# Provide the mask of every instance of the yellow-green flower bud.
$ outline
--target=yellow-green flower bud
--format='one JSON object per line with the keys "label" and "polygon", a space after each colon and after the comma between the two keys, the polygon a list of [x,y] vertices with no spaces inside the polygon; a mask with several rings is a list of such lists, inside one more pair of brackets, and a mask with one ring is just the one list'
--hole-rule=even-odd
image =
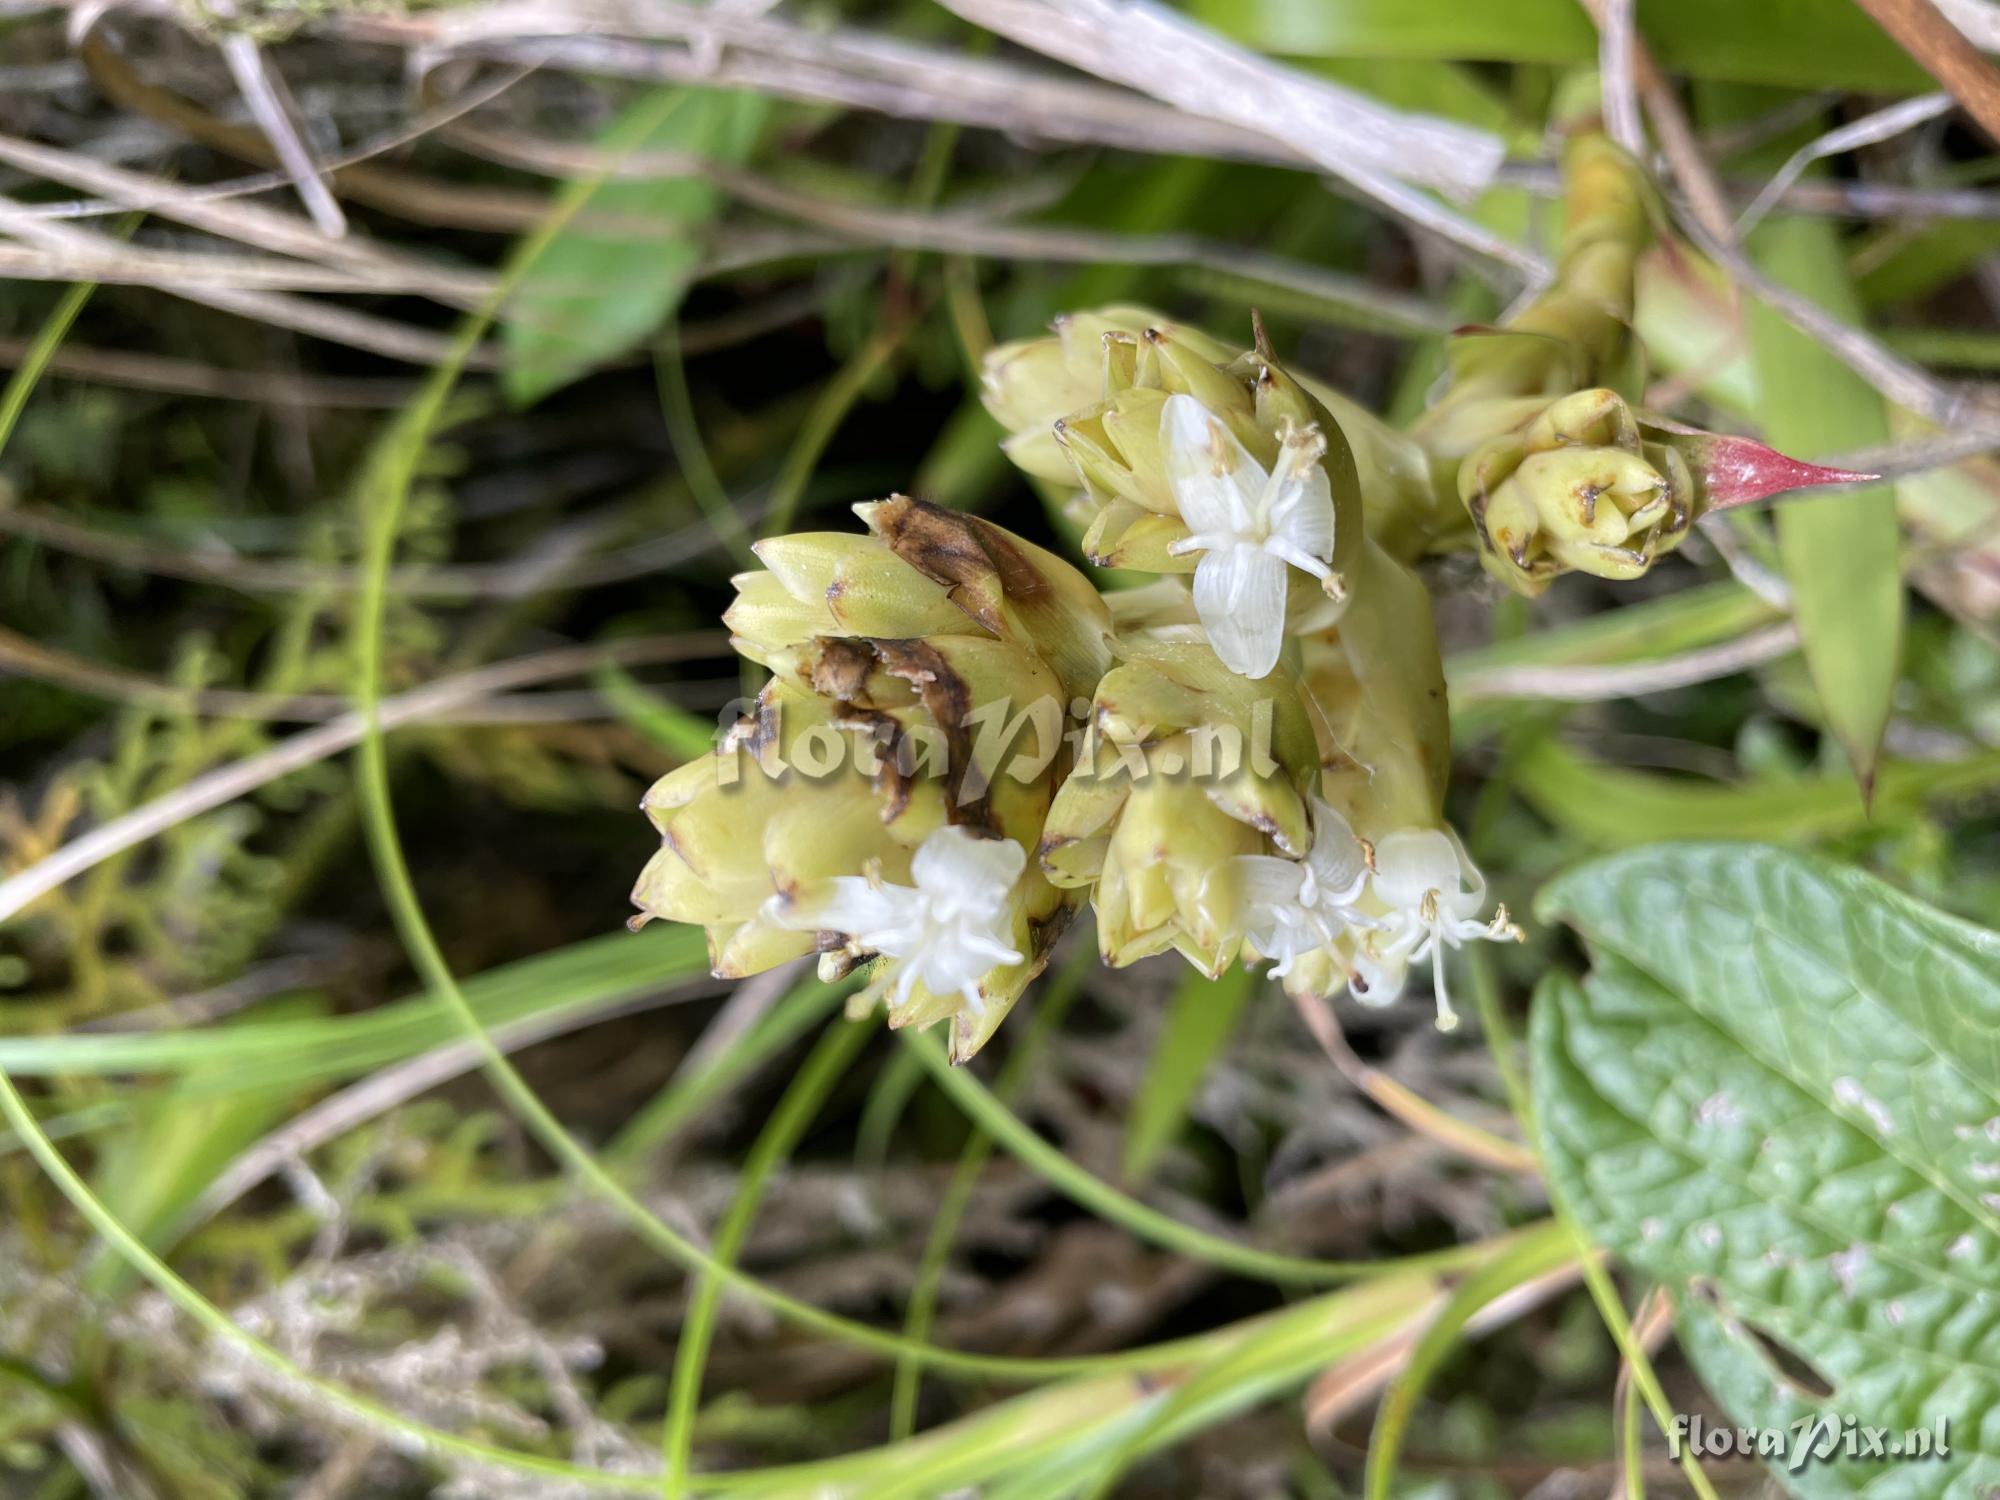
{"label": "yellow-green flower bud", "polygon": [[[1142,772],[1128,781],[1122,804],[1095,838],[1103,843],[1101,864],[1092,893],[1101,950],[1108,965],[1121,967],[1173,947],[1210,978],[1218,976],[1233,959],[1241,936],[1241,893],[1235,858],[1261,851],[1264,838],[1256,828],[1229,815],[1188,779],[1196,742],[1183,732],[1143,748]],[[1076,864],[1074,844],[1050,857],[1050,863]]]}
{"label": "yellow-green flower bud", "polygon": [[1087,746],[1051,805],[1039,854],[1052,882],[1071,888],[1093,887],[1101,952],[1114,967],[1175,947],[1205,973],[1215,975],[1234,958],[1243,932],[1236,858],[1272,847],[1301,854],[1309,837],[1305,801],[1318,771],[1317,751],[1307,707],[1281,675],[1253,681],[1228,670],[1204,643],[1170,636],[1131,638],[1127,661],[1106,675],[1093,702]]}
{"label": "yellow-green flower bud", "polygon": [[886,501],[856,506],[856,512],[899,559],[946,591],[946,598],[984,632],[1040,657],[1055,672],[1071,698],[1089,697],[1110,663],[1111,613],[1084,574],[1053,554],[985,520],[898,495]]}
{"label": "yellow-green flower bud", "polygon": [[1469,456],[1459,469],[1459,492],[1478,534],[1481,559],[1488,570],[1523,594],[1539,593],[1557,573],[1573,570],[1611,579],[1636,578],[1684,538],[1695,515],[1695,484],[1686,462],[1670,444],[1648,440],[1625,401],[1608,388],[1576,392],[1550,403],[1516,431],[1492,439]]}
{"label": "yellow-green flower bud", "polygon": [[646,799],[664,842],[634,894],[645,914],[705,925],[717,973],[735,977],[817,950],[829,976],[883,954],[869,993],[887,999],[892,1025],[953,1021],[953,1056],[976,1051],[1037,972],[1080,895],[1058,891],[1031,862],[1054,789],[1067,770],[1066,707],[1096,686],[1109,659],[1110,612],[1077,570],[992,524],[900,498],[859,508],[873,535],[805,534],[758,544],[766,569],[737,578],[738,598],[726,616],[739,649],[774,672],[754,715],[732,731],[716,754],[666,776]]}
{"label": "yellow-green flower bud", "polygon": [[816,950],[814,934],[788,930],[769,919],[766,906],[773,895],[872,867],[891,880],[907,875],[910,852],[948,819],[944,779],[876,775],[863,753],[872,725],[851,726],[839,705],[792,684],[774,680],[761,694],[755,711],[729,732],[715,753],[691,761],[657,781],[641,804],[661,835],[662,847],[647,864],[632,895],[642,917],[694,923],[707,929],[712,970],[720,977],[740,978]]}
{"label": "yellow-green flower bud", "polygon": [[1143,308],[1115,306],[1092,312],[1066,314],[1053,321],[1053,336],[1001,344],[988,351],[981,363],[981,396],[986,409],[1009,433],[1001,447],[1024,473],[1066,488],[1076,483],[1075,474],[1055,439],[1054,424],[1066,415],[1101,402],[1109,395],[1106,335],[1122,335],[1129,340],[1160,320]]}

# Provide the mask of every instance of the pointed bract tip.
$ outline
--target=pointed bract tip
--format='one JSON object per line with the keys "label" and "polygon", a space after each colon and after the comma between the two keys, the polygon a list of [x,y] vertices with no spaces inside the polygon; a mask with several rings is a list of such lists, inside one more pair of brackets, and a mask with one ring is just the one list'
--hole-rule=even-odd
{"label": "pointed bract tip", "polygon": [[1760,500],[1785,492],[1837,484],[1864,483],[1879,479],[1880,475],[1814,464],[1785,455],[1755,440],[1735,436],[1706,435],[1688,444],[1687,460],[1703,484],[1710,509],[1723,509]]}

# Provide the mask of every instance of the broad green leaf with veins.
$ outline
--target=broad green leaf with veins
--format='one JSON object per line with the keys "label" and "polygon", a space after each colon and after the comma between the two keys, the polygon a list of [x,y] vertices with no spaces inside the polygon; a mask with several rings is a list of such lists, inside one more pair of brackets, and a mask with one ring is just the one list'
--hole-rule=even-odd
{"label": "broad green leaf with veins", "polygon": [[[1871,1500],[1978,1500],[2000,1483],[2000,936],[1939,913],[1854,870],[1765,845],[1658,845],[1582,866],[1544,890],[1540,914],[1572,924],[1590,946],[1594,968],[1584,981],[1552,976],[1536,996],[1534,1106],[1552,1186],[1593,1238],[1676,1292],[1683,1343],[1706,1384],[1738,1425],[1782,1426],[1832,1415],[1900,1433],[1946,1419],[1949,1457],[1888,1462],[1836,1456],[1798,1468],[1770,1459],[1786,1488],[1808,1500],[1865,1495]],[[1830,1396],[1776,1363],[1758,1335],[1796,1355],[1832,1389]]]}

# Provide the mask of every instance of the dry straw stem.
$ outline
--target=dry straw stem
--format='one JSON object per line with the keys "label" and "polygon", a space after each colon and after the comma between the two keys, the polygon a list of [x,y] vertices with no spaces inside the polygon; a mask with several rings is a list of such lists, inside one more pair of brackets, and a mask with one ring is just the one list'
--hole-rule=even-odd
{"label": "dry straw stem", "polygon": [[1502,1173],[1535,1173],[1540,1164],[1532,1150],[1434,1104],[1381,1069],[1365,1064],[1350,1048],[1330,1005],[1321,997],[1300,994],[1292,996],[1296,1009],[1321,1050],[1348,1081],[1411,1130],[1460,1156]]}
{"label": "dry straw stem", "polygon": [[1981,126],[1989,138],[2000,144],[2000,76],[1968,37],[1955,27],[1929,0],[1855,0],[1907,52],[1946,88]]}
{"label": "dry straw stem", "polygon": [[308,222],[264,206],[222,198],[56,148],[0,134],[0,163],[72,188],[105,196],[123,210],[142,210],[271,253],[340,268],[360,277],[417,278],[455,308],[474,305],[491,291],[492,279],[487,273],[465,271],[400,253],[377,242],[357,237],[329,238]]}
{"label": "dry straw stem", "polygon": [[[1742,253],[1724,193],[1681,106],[1638,38],[1632,42],[1633,77],[1670,166],[1688,201],[1681,221],[1696,246],[1730,273],[1737,286],[1755,296],[1835,356],[1887,398],[1943,428],[1985,434],[1993,445],[2000,445],[2000,401],[1991,390],[1942,383],[1863,330],[1838,320],[1817,304],[1764,276]],[[1579,0],[1601,27],[1612,0]]]}
{"label": "dry straw stem", "polygon": [[[665,3],[636,7],[594,0],[527,0],[392,18],[348,16],[326,23],[347,36],[419,48],[419,62],[434,66],[454,55],[636,79],[751,89],[794,100],[1012,132],[1046,141],[1296,165],[1305,160],[1260,134],[1189,116],[1129,93],[1000,62],[883,38],[851,28],[810,31],[788,22]],[[708,38],[725,49],[710,58],[689,44]]]}
{"label": "dry straw stem", "polygon": [[1787,656],[1799,648],[1798,628],[1789,620],[1754,630],[1732,640],[1652,660],[1627,664],[1515,665],[1457,674],[1450,677],[1450,691],[1455,702],[1520,699],[1578,702],[1615,701],[1692,686],[1736,674]]}
{"label": "dry straw stem", "polygon": [[[324,693],[286,695],[235,689],[193,687],[107,666],[43,645],[0,625],[0,673],[12,673],[63,686],[104,699],[163,710],[280,723],[323,723],[346,712],[352,705],[343,695]],[[435,716],[432,722],[469,726],[569,723],[616,717],[618,713],[594,690],[500,694]],[[659,690],[683,706],[721,706],[741,693],[739,677],[702,682],[677,682]],[[713,636],[718,654],[726,645],[726,636]]]}
{"label": "dry straw stem", "polygon": [[[259,753],[219,767],[68,842],[46,858],[0,881],[0,923],[14,917],[37,899],[97,865],[181,823],[225,805],[291,773],[352,748],[364,737],[364,717],[351,711]],[[379,724],[384,731],[438,717],[496,694],[537,682],[589,672],[603,665],[682,660],[710,649],[706,643],[683,636],[641,637],[599,645],[558,648],[457,674],[384,700],[379,704]]]}
{"label": "dry straw stem", "polygon": [[1985,51],[2000,51],[2000,9],[1990,0],[1936,0],[1936,9],[1979,48]]}
{"label": "dry straw stem", "polygon": [[1499,261],[1535,282],[1549,273],[1546,261],[1454,212],[1417,190],[1427,186],[1467,200],[1490,186],[1506,149],[1497,136],[1432,118],[1399,113],[1323,80],[1310,78],[1239,48],[1148,0],[942,0],[955,13],[1021,44],[1089,72],[1141,90],[1196,116],[1216,119],[1282,139],[1320,166],[1406,220],[1480,256]]}
{"label": "dry straw stem", "polygon": [[[372,142],[352,153],[353,166],[332,166],[333,187],[339,195],[421,224],[513,234],[533,227],[547,206],[532,196],[505,190],[460,185],[369,162],[365,159],[413,138],[430,122],[420,120],[389,137]],[[91,31],[102,13],[72,5],[83,32],[76,45],[91,80],[108,100],[138,116],[150,119],[230,155],[270,167],[278,158],[259,129],[219,120],[188,98],[140,79],[109,42]],[[531,68],[532,63],[510,76],[510,84]],[[287,180],[282,172],[270,185]]]}
{"label": "dry straw stem", "polygon": [[[1328,1368],[1308,1388],[1303,1403],[1306,1426],[1313,1433],[1326,1433],[1340,1420],[1375,1397],[1403,1368],[1430,1319],[1445,1303],[1442,1295],[1419,1318],[1363,1351]],[[1575,1262],[1541,1273],[1495,1298],[1465,1324],[1462,1337],[1473,1338],[1505,1325],[1573,1287],[1581,1275],[1581,1263]]]}
{"label": "dry straw stem", "polygon": [[[544,536],[537,551],[511,562],[403,566],[392,572],[389,587],[402,598],[456,601],[529,598],[562,589],[597,587],[659,572],[722,545],[720,537],[705,518],[617,551],[594,555],[596,547],[631,528],[631,516],[621,507],[589,515]],[[50,511],[10,505],[0,489],[0,534],[26,536],[71,554],[134,570],[254,592],[355,591],[361,586],[361,572],[353,566],[250,557],[197,550],[100,530]],[[763,496],[736,506],[747,523],[759,520],[770,502]]]}
{"label": "dry straw stem", "polygon": [[311,217],[323,234],[336,238],[346,234],[346,219],[297,127],[296,108],[279,74],[268,66],[256,41],[246,34],[225,37],[219,46],[248,108],[270,144]]}
{"label": "dry straw stem", "polygon": [[1416,333],[1446,332],[1458,321],[1448,310],[1426,300],[1304,262],[1183,234],[1129,235],[1056,226],[1014,224],[961,214],[880,208],[809,193],[681,152],[623,152],[614,165],[600,149],[460,124],[445,132],[453,143],[491,160],[556,177],[602,170],[624,178],[701,175],[744,203],[877,247],[1007,259],[1037,259],[1061,263],[1187,266],[1245,277],[1367,314],[1368,319]]}
{"label": "dry straw stem", "polygon": [[325,24],[348,35],[421,47],[430,63],[454,54],[619,76],[740,87],[886,113],[1143,151],[1314,164],[1340,177],[1415,224],[1532,277],[1544,272],[1543,261],[1446,208],[1409,184],[1428,183],[1467,196],[1490,183],[1505,148],[1496,136],[1443,122],[1396,112],[1233,47],[1160,9],[1086,1],[1059,9],[1022,0],[953,0],[960,12],[1037,50],[1052,51],[1093,72],[1136,83],[1178,108],[1113,89],[889,39],[847,27],[815,32],[784,21],[658,1],[641,6],[614,0],[510,0],[506,3],[395,18],[337,17]]}
{"label": "dry straw stem", "polygon": [[[301,409],[355,409],[394,410],[407,402],[417,386],[413,379],[388,377],[314,377],[281,370],[230,369],[197,361],[136,351],[96,348],[67,341],[50,356],[46,368],[50,374],[132,389]],[[18,368],[33,348],[33,339],[0,337],[0,368]]]}
{"label": "dry straw stem", "polygon": [[[333,290],[388,290],[352,273],[266,257],[217,256],[138,249],[115,237],[50,221],[13,201],[0,196],[0,233],[14,236],[19,243],[0,243],[0,275],[64,281],[111,281],[152,285],[190,301],[417,365],[431,367],[451,350],[445,336],[337,305],[315,302],[269,286],[293,286],[314,278]],[[491,369],[499,363],[492,350],[478,349],[468,359],[476,368]],[[263,289],[244,286],[256,271],[267,284]]]}
{"label": "dry straw stem", "polygon": [[1310,159],[1263,132],[1187,114],[1131,93],[1005,62],[897,40],[852,27],[808,28],[782,19],[659,0],[637,5],[610,0],[509,0],[399,17],[343,16],[324,23],[344,34],[423,49],[420,61],[433,66],[454,54],[619,76],[754,89],[794,99],[1005,131],[1050,141],[1111,146],[1138,151],[1300,164]]}

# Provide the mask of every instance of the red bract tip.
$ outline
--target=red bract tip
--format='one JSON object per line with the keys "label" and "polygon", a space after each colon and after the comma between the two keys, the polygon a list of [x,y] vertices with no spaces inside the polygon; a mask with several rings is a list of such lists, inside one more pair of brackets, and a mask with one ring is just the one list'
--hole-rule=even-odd
{"label": "red bract tip", "polygon": [[1881,476],[1808,463],[1783,454],[1749,438],[1700,433],[1677,444],[1703,484],[1709,509],[1721,509],[1760,500],[1779,493],[1833,484],[1873,481]]}

